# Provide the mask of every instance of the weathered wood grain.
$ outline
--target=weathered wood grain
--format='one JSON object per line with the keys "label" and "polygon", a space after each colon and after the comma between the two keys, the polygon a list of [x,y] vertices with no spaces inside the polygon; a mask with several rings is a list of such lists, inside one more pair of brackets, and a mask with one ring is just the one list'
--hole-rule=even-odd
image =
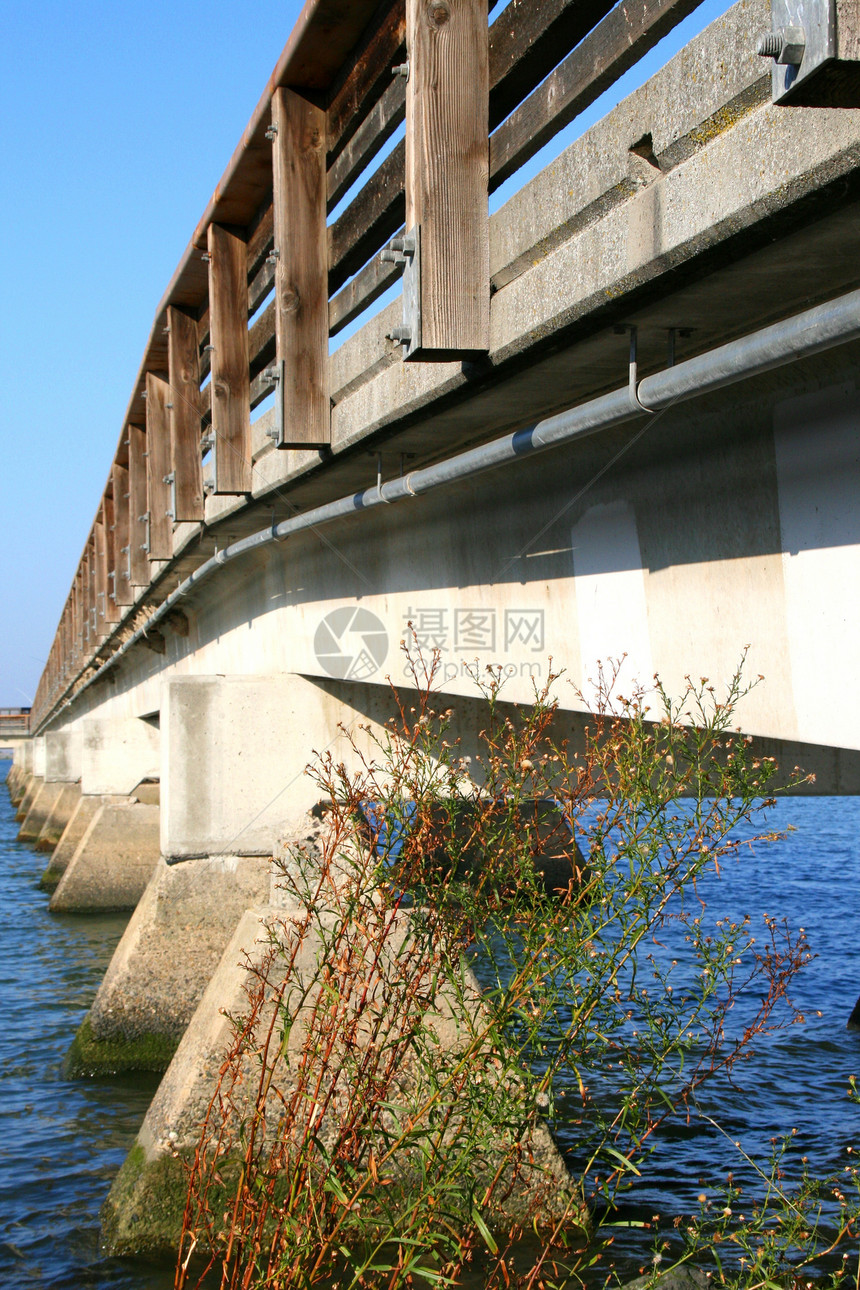
{"label": "weathered wood grain", "polygon": [[434,359],[484,351],[489,348],[489,248],[488,185],[488,42],[485,0],[407,0],[407,40],[410,66],[406,105],[406,229],[421,226],[421,344],[411,357]]}
{"label": "weathered wood grain", "polygon": [[114,517],[114,541],[116,577],[115,582],[115,599],[118,606],[127,606],[133,603],[134,597],[128,574],[129,566],[129,553],[127,549],[129,542],[129,473],[127,468],[115,462],[111,473],[113,489]]}
{"label": "weathered wood grain", "polygon": [[211,224],[208,231],[209,263],[209,299],[211,350],[212,422],[214,436],[215,490],[216,494],[236,494],[251,491],[251,471],[248,328],[247,323],[247,246],[240,236],[223,226]]}
{"label": "weathered wood grain", "polygon": [[200,445],[199,370],[196,321],[186,312],[172,306],[168,310],[169,341],[168,346],[169,378],[169,420],[171,469],[175,478],[175,509],[174,520],[178,522],[203,520],[204,502]]}
{"label": "weathered wood grain", "polygon": [[128,425],[129,449],[129,508],[130,580],[133,587],[148,586],[150,579],[149,564],[144,546],[146,534],[146,524],[143,518],[147,510],[146,443],[146,432],[141,426]]}
{"label": "weathered wood grain", "polygon": [[272,100],[273,124],[277,132],[273,141],[274,231],[277,258],[275,268],[275,321],[277,362],[284,362],[284,436],[278,447],[323,447],[331,443],[328,379],[328,254],[326,220],[326,113],[289,89],[278,89]]}
{"label": "weathered wood grain", "polygon": [[146,376],[147,506],[149,521],[150,548],[148,554],[150,560],[169,559],[173,552],[172,534],[173,522],[169,513],[171,502],[171,490],[165,479],[171,468],[170,415],[170,387],[168,382],[148,371]]}

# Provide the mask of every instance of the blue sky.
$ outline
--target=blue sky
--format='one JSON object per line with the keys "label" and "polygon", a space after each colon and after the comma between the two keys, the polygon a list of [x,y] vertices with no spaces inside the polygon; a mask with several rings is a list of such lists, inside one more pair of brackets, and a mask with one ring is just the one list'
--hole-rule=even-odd
{"label": "blue sky", "polygon": [[[0,165],[3,233],[0,257],[0,706],[30,703],[104,485],[156,306],[257,101],[301,9],[300,0],[261,0],[251,9],[221,0],[128,0],[122,5],[48,0],[38,5],[4,5],[0,65]],[[531,164],[534,172],[725,7],[725,0],[709,0],[616,88]]]}

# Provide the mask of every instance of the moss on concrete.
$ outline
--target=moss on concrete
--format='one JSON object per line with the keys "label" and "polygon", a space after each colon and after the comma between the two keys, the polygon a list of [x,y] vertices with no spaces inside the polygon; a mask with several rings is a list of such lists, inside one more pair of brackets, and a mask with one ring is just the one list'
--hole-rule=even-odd
{"label": "moss on concrete", "polygon": [[[102,1232],[107,1251],[112,1255],[131,1255],[150,1259],[175,1257],[180,1240],[188,1188],[188,1169],[192,1162],[179,1155],[162,1154],[148,1160],[143,1147],[137,1142],[129,1153],[116,1178],[101,1212]],[[220,1183],[211,1185],[208,1198],[213,1213],[219,1213],[237,1188],[240,1163],[228,1159],[219,1163]]]}
{"label": "moss on concrete", "polygon": [[147,1071],[162,1073],[167,1069],[178,1045],[178,1037],[154,1033],[145,1034],[129,1038],[121,1037],[101,1038],[94,1034],[87,1016],[79,1028],[65,1062],[65,1072],[71,1078],[115,1074],[127,1071]]}
{"label": "moss on concrete", "polygon": [[101,1214],[103,1234],[108,1251],[113,1255],[164,1256],[176,1253],[181,1232],[188,1183],[186,1171],[181,1159],[166,1154],[147,1162],[143,1147],[136,1143],[129,1153],[114,1182]]}
{"label": "moss on concrete", "polygon": [[43,872],[39,881],[40,887],[47,891],[53,892],[59,883],[65,871],[65,866],[59,867],[53,865],[53,863],[49,863]]}

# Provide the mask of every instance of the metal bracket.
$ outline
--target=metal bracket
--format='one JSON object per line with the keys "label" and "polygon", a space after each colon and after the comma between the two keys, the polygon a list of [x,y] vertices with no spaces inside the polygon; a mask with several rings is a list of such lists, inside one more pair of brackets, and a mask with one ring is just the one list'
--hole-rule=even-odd
{"label": "metal bracket", "polygon": [[266,383],[274,386],[275,396],[274,404],[275,416],[275,426],[267,432],[268,437],[273,440],[276,447],[281,447],[285,441],[284,425],[285,363],[282,358],[263,370],[262,376]]}
{"label": "metal bracket", "polygon": [[772,31],[763,35],[759,40],[757,50],[760,56],[772,58],[772,99],[775,104],[791,98],[793,90],[837,56],[836,19],[836,0],[771,0]]}
{"label": "metal bracket", "polygon": [[176,522],[177,505],[176,490],[176,481],[175,472],[172,471],[163,477],[163,482],[170,486],[170,508],[164,513],[172,520]]}
{"label": "metal bracket", "polygon": [[402,292],[403,310],[403,326],[394,328],[387,337],[403,346],[403,358],[407,359],[420,349],[422,341],[420,263],[420,226],[416,225],[402,236],[394,239],[388,248],[382,252],[380,258],[386,261],[403,264],[403,288]]}
{"label": "metal bracket", "polygon": [[120,552],[126,556],[126,572],[125,577],[130,583],[131,579],[131,547],[130,544],[122,547]]}
{"label": "metal bracket", "polygon": [[144,542],[140,544],[140,549],[149,554],[151,548],[150,533],[150,512],[146,511],[145,513],[139,516],[139,521],[145,524],[145,538]]}

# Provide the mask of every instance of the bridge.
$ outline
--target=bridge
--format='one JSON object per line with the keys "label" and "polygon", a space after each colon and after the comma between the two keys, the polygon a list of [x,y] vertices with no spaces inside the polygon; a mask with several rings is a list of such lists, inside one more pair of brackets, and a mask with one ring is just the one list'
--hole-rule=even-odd
{"label": "bridge", "polygon": [[[688,672],[724,681],[745,654],[748,675],[764,674],[739,714],[757,750],[816,773],[806,792],[860,791],[860,696],[855,681],[860,619],[860,427],[856,373],[860,348],[860,24],[855,5],[811,4],[829,35],[794,47],[791,0],[740,0],[535,174],[542,149],[695,8],[694,0],[513,0],[488,23],[485,0],[310,0],[158,306],[106,479],[10,779],[25,837],[53,854],[45,877],[56,910],[136,910],[76,1045],[82,1069],[167,1065],[247,909],[268,904],[270,856],[315,802],[304,770],[315,749],[350,755],[344,729],[367,741],[392,711],[388,678],[409,689],[399,642],[440,654],[439,684],[467,752],[486,713],[474,676],[488,665],[502,670],[505,703],[527,703],[554,663],[561,718],[574,734],[587,719],[599,660],[623,659],[619,685],[661,679],[673,693]],[[118,1250],[146,1246],[128,1203],[113,1225]],[[166,1151],[151,1121],[140,1136],[149,1169]],[[146,1171],[124,1184],[139,1212]]]}

